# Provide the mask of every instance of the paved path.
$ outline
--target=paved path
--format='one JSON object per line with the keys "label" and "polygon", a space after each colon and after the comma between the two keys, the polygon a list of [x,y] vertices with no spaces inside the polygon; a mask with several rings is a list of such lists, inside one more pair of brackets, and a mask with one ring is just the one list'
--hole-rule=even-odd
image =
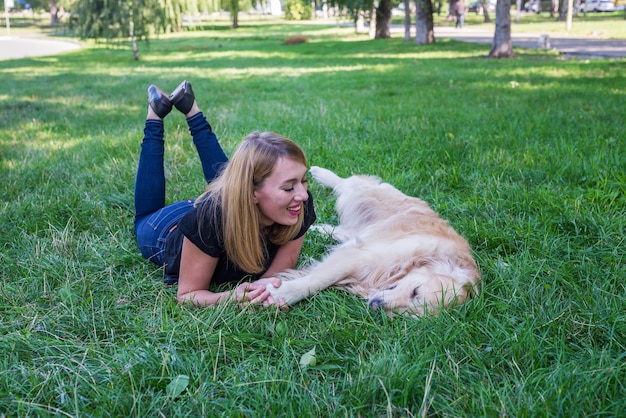
{"label": "paved path", "polygon": [[[572,37],[549,37],[551,48],[556,50],[565,55],[592,58],[619,58],[626,57],[626,40],[578,38]],[[456,39],[461,41],[483,43],[492,45],[493,42],[494,32],[476,30],[466,27],[459,30],[450,27],[435,27],[435,37],[448,38]],[[511,33],[513,47],[536,48],[540,48],[538,41],[540,34],[524,33]],[[403,35],[404,30],[400,31]]]}
{"label": "paved path", "polygon": [[79,43],[51,38],[20,37],[16,36],[0,36],[0,60],[52,55],[78,49],[82,46]]}
{"label": "paved path", "polygon": [[[40,38],[9,36],[0,36],[0,60],[39,56],[53,55],[64,52],[78,49],[81,47],[79,43],[51,38]],[[594,58],[621,58],[626,57],[626,40],[604,40],[583,38],[557,37],[550,37],[551,47],[566,55]],[[435,38],[450,38],[468,42],[491,44],[493,40],[494,32],[476,30],[468,27],[458,30],[451,27],[435,27]],[[539,48],[538,42],[539,34],[520,33],[520,34],[512,33],[513,47]],[[393,25],[392,31],[396,37],[405,32],[401,25]]]}

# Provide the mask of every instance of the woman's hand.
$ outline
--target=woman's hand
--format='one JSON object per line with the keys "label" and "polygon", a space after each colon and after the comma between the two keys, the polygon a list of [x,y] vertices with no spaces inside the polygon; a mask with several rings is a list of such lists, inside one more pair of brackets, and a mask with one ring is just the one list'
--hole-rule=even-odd
{"label": "woman's hand", "polygon": [[234,293],[234,298],[240,305],[245,306],[252,304],[259,304],[264,302],[268,297],[269,293],[264,286],[256,285],[253,283],[243,283],[238,285]]}
{"label": "woman's hand", "polygon": [[268,284],[272,284],[276,288],[280,287],[282,280],[281,279],[274,277],[264,278],[250,283],[244,283],[238,286],[236,290],[236,299],[245,306],[249,304],[262,304],[264,308],[274,305],[278,306],[282,310],[286,310],[287,306],[282,299],[275,301],[266,287]]}

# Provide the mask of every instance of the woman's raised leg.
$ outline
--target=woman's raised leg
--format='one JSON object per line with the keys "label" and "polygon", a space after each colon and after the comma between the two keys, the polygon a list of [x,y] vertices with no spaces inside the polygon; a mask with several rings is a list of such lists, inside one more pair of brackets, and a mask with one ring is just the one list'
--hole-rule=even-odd
{"label": "woman's raised leg", "polygon": [[228,159],[220,145],[217,138],[205,116],[200,112],[187,119],[192,138],[200,159],[205,179],[208,184],[218,176]]}
{"label": "woman's raised leg", "polygon": [[228,160],[219,143],[217,138],[205,116],[203,114],[198,105],[190,83],[186,79],[173,91],[171,97],[173,105],[186,116],[187,122],[202,165],[203,172],[206,182],[209,183],[217,177],[224,165]]}
{"label": "woman's raised leg", "polygon": [[143,140],[141,144],[141,149],[135,183],[134,199],[135,203],[135,224],[140,219],[164,207],[165,203],[165,186],[164,159],[164,126],[162,120],[152,119],[147,119],[145,123]]}

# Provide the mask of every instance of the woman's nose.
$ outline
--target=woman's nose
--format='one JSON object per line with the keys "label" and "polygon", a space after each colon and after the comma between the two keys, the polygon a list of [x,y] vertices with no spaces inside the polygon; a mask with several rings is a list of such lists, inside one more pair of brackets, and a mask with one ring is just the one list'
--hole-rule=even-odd
{"label": "woman's nose", "polygon": [[296,199],[301,200],[299,201],[304,201],[308,200],[308,195],[307,188],[303,185],[299,185],[297,188]]}

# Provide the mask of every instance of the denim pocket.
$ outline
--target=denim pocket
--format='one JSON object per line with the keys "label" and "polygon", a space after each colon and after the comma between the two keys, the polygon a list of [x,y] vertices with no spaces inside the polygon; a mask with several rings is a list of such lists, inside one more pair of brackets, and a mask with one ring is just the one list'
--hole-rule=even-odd
{"label": "denim pocket", "polygon": [[182,218],[193,206],[193,200],[187,200],[174,203],[162,208],[148,217],[147,224],[156,231],[163,231],[167,233],[171,227],[179,222]]}

